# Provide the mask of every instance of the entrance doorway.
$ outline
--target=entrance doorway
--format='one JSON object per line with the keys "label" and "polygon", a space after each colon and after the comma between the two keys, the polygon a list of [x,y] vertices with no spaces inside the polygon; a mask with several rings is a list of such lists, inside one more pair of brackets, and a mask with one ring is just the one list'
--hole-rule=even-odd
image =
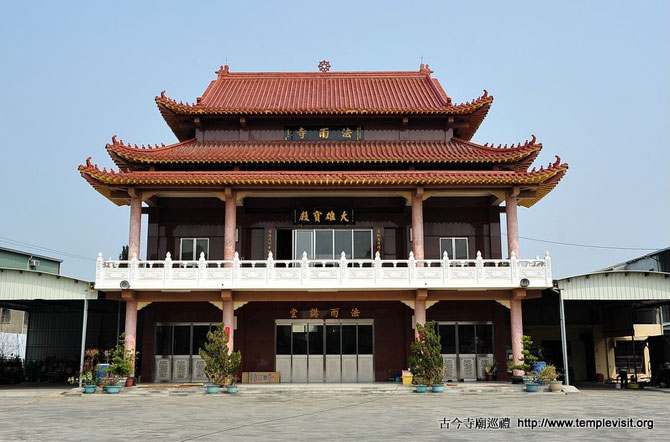
{"label": "entrance doorway", "polygon": [[446,370],[448,371],[447,380],[473,381],[486,379],[486,367],[494,364],[493,326],[492,322],[438,322],[437,327],[441,345],[441,352]]}
{"label": "entrance doorway", "polygon": [[204,345],[207,339],[207,333],[212,329],[212,324],[208,323],[157,323],[156,327],[155,342],[155,371],[154,380],[158,382],[180,382],[203,381],[207,379],[204,373],[204,362],[197,352]]}
{"label": "entrance doorway", "polygon": [[281,382],[374,382],[374,329],[373,320],[357,320],[316,319],[312,320],[276,320],[276,342],[275,370],[279,372]]}

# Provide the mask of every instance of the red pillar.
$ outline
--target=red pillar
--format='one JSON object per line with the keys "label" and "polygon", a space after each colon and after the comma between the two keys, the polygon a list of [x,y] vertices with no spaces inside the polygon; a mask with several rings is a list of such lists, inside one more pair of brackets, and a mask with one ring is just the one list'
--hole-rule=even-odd
{"label": "red pillar", "polygon": [[[525,295],[525,289],[519,289],[514,291],[510,304],[511,342],[512,346],[513,364],[517,365],[522,357],[522,343],[523,327],[521,298]],[[517,197],[511,192],[506,192],[506,218],[508,246],[508,253],[511,258],[512,252],[519,259],[518,217],[517,219]],[[522,372],[515,370],[513,375],[522,375]]]}
{"label": "red pillar", "polygon": [[224,260],[232,260],[234,256],[236,243],[235,239],[236,223],[236,199],[234,191],[226,192],[224,223]]}
{"label": "red pillar", "polygon": [[141,223],[142,202],[141,193],[137,192],[136,196],[131,197],[130,202],[130,211],[129,234],[129,242],[128,259],[132,259],[134,254],[139,260],[140,256]]}
{"label": "red pillar", "polygon": [[[126,299],[125,333],[124,338],[124,349],[134,354],[136,350],[137,311],[137,303],[133,295],[132,299]],[[135,372],[135,358],[133,358],[132,363],[131,376],[134,376]]]}
{"label": "red pillar", "polygon": [[[140,191],[130,198],[129,246],[128,253],[128,259],[140,258],[141,224],[142,200]],[[124,343],[124,349],[134,354],[136,349],[137,319],[137,302],[133,292],[121,293],[126,302],[125,328]],[[133,357],[132,368],[132,374],[134,377],[135,367],[135,361]]]}
{"label": "red pillar", "polygon": [[234,303],[232,297],[232,293],[229,291],[222,291],[223,317],[223,323],[226,330],[228,331],[229,335],[228,347],[231,353],[234,349]]}
{"label": "red pillar", "polygon": [[507,228],[508,254],[511,256],[512,251],[519,259],[519,246],[518,229],[517,206],[517,199],[512,192],[506,192],[506,220]]}
{"label": "red pillar", "polygon": [[423,189],[419,188],[416,192],[412,192],[411,206],[412,212],[412,249],[415,259],[420,260],[424,259],[424,246],[423,223]]}
{"label": "red pillar", "polygon": [[415,298],[414,307],[415,331],[415,337],[417,340],[419,336],[419,332],[417,324],[425,325],[426,321],[426,304],[427,292],[424,288],[424,290],[418,290]]}

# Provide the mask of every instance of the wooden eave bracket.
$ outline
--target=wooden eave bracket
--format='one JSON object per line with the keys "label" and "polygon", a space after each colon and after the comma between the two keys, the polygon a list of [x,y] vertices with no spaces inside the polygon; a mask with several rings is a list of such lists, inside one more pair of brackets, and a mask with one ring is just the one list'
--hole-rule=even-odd
{"label": "wooden eave bracket", "polygon": [[503,191],[494,191],[492,190],[488,192],[493,196],[491,203],[492,206],[498,206],[503,202],[505,201],[505,192]]}
{"label": "wooden eave bracket", "polygon": [[405,117],[402,117],[401,129],[404,130],[406,130],[408,127],[409,119],[407,116],[403,116]]}
{"label": "wooden eave bracket", "polygon": [[252,193],[253,192],[245,192],[237,191],[235,192],[236,204],[238,207],[242,207],[244,202],[244,199]]}
{"label": "wooden eave bracket", "polygon": [[231,290],[222,290],[221,293],[221,297],[222,301],[233,301],[233,294]]}
{"label": "wooden eave bracket", "polygon": [[428,295],[428,291],[425,289],[417,289],[416,292],[416,300],[419,301],[424,301],[427,299]]}
{"label": "wooden eave bracket", "polygon": [[240,117],[239,119],[240,127],[245,130],[247,130],[247,122],[246,117]]}
{"label": "wooden eave bracket", "polygon": [[226,198],[226,196],[225,192],[217,191],[211,191],[210,194],[211,194],[220,200],[225,202]]}
{"label": "wooden eave bracket", "polygon": [[125,301],[135,301],[136,299],[136,295],[135,291],[131,290],[122,290],[121,294],[121,298]]}
{"label": "wooden eave bracket", "polygon": [[140,191],[134,187],[129,187],[128,190],[128,195],[132,198],[136,198],[141,197],[141,191]]}
{"label": "wooden eave bracket", "polygon": [[407,206],[411,206],[411,192],[409,191],[396,191],[395,193],[405,199],[405,205]]}
{"label": "wooden eave bracket", "polygon": [[526,289],[522,288],[515,288],[517,289],[513,289],[512,295],[512,299],[517,300],[521,300],[525,298],[526,298]]}

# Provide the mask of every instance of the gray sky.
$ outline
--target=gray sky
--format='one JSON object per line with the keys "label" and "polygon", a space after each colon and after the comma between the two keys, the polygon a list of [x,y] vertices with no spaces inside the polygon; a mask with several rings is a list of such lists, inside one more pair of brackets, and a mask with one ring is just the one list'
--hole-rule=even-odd
{"label": "gray sky", "polygon": [[[333,70],[417,70],[422,55],[455,103],[472,99],[487,89],[496,99],[474,142],[517,143],[535,134],[545,147],[536,164],[549,164],[557,154],[571,165],[567,175],[552,193],[531,209],[520,209],[520,236],[569,243],[638,248],[660,248],[670,245],[669,213],[670,115],[669,72],[670,50],[669,1],[545,2],[273,2],[114,2],[5,2],[0,17],[0,185],[3,191],[0,209],[0,245],[64,258],[63,274],[92,279],[97,252],[116,257],[128,237],[128,208],[113,205],[90,187],[75,169],[89,156],[101,166],[113,166],[103,146],[115,135],[134,143],[170,143],[176,140],[157,110],[154,99],[164,88],[173,99],[194,101],[215,76],[214,71],[227,60],[232,71],[315,71],[319,59],[329,59]],[[521,254],[526,257],[551,251],[555,277],[589,271],[646,253],[642,250],[595,249],[521,240]],[[82,259],[10,242],[6,239],[90,258]]]}

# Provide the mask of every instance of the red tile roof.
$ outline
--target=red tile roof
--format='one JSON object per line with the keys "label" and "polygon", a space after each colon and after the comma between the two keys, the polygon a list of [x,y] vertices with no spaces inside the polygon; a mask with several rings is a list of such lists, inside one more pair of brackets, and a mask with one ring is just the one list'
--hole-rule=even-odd
{"label": "red tile roof", "polygon": [[455,138],[449,141],[400,141],[396,140],[380,141],[289,141],[280,140],[264,141],[220,141],[200,142],[194,139],[167,146],[149,147],[125,144],[114,136],[111,144],[107,144],[106,148],[118,166],[125,167],[133,163],[266,163],[465,163],[516,164],[519,169],[527,169],[543,146],[534,139],[509,147],[481,145]]}
{"label": "red tile roof", "polygon": [[437,80],[430,76],[431,71],[424,67],[418,71],[362,72],[330,72],[232,73],[223,67],[218,73],[218,78],[212,82],[195,104],[176,102],[163,94],[155,99],[158,103],[181,113],[198,114],[406,114],[454,114],[469,113],[475,108],[491,102],[492,98],[485,92],[483,96],[469,103],[454,105]]}
{"label": "red tile roof", "polygon": [[217,79],[211,82],[201,97],[194,103],[179,102],[166,96],[164,91],[155,100],[163,116],[181,140],[185,139],[185,132],[175,119],[176,115],[330,115],[467,115],[480,112],[471,123],[472,127],[463,131],[462,137],[469,139],[484,118],[493,100],[485,90],[481,97],[466,103],[454,104],[444,91],[436,78],[431,78],[431,71],[426,64],[418,71],[360,72],[330,72],[232,73],[224,66],[219,70]]}
{"label": "red tile roof", "polygon": [[172,186],[207,187],[233,186],[240,187],[315,187],[434,186],[451,186],[464,187],[537,185],[537,194],[527,198],[521,198],[520,204],[529,207],[551,191],[566,172],[568,165],[560,163],[560,157],[546,169],[542,168],[528,172],[516,171],[337,171],[140,171],[120,172],[101,170],[87,159],[86,165],[79,165],[79,172],[99,191],[112,200],[110,187],[137,186],[166,187]]}

